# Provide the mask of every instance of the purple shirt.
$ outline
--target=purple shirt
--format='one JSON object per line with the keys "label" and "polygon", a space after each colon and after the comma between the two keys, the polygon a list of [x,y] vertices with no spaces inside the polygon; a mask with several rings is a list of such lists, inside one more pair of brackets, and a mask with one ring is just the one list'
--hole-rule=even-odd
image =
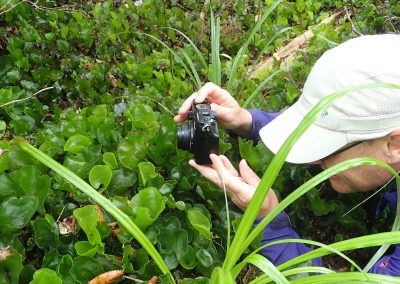
{"label": "purple shirt", "polygon": [[[287,214],[283,211],[264,229],[263,237],[261,241],[261,245],[264,245],[274,241],[288,239],[298,239],[299,237],[292,227]],[[269,259],[276,266],[302,254],[303,254],[312,250],[304,244],[300,243],[285,243],[267,247],[261,250],[262,255]],[[397,276],[400,276],[400,245],[396,245],[394,253],[383,257],[371,268],[369,272],[373,273]],[[253,119],[251,131],[247,138],[253,140],[260,140],[259,130],[270,122],[281,113],[269,113],[259,110],[249,109]],[[389,192],[384,194],[381,201],[378,205],[377,216],[385,206],[389,205],[390,208],[395,210],[397,202],[397,192]],[[313,260],[314,265],[321,266],[322,262],[321,258],[317,258]],[[254,222],[257,223],[262,220],[258,219]]]}

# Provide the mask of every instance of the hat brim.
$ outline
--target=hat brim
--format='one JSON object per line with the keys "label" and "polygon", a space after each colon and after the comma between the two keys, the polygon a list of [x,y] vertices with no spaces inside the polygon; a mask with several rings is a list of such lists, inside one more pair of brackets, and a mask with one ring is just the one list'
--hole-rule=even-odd
{"label": "hat brim", "polygon": [[[287,162],[299,164],[302,163],[310,163],[321,159],[336,151],[349,143],[346,133],[332,131],[312,124],[294,144],[289,153],[286,159]],[[283,144],[304,118],[304,115],[300,114],[297,107],[297,102],[275,119],[261,129],[259,133],[261,138],[264,143],[272,152],[276,154]]]}

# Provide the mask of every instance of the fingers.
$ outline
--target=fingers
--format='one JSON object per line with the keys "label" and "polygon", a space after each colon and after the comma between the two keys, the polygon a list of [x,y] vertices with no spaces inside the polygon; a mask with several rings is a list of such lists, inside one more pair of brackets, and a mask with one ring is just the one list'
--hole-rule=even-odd
{"label": "fingers", "polygon": [[197,95],[197,93],[194,93],[186,99],[180,108],[177,115],[174,117],[174,121],[178,123],[183,121],[186,120],[188,113],[191,108],[192,103],[194,99]]}
{"label": "fingers", "polygon": [[218,156],[221,158],[223,164],[228,171],[234,176],[238,177],[239,175],[237,171],[226,156],[222,155]]}
{"label": "fingers", "polygon": [[243,181],[255,187],[257,187],[260,182],[260,179],[248,165],[246,161],[243,158],[239,164],[239,168],[240,174],[243,179]]}
{"label": "fingers", "polygon": [[211,95],[216,94],[217,94],[223,91],[223,89],[222,89],[216,85],[210,82],[208,82],[198,91],[195,100],[196,103],[202,103],[205,99]]}
{"label": "fingers", "polygon": [[217,172],[212,166],[208,165],[198,165],[194,160],[190,160],[189,163],[189,165],[196,169],[201,175],[215,184],[220,187],[222,186],[222,184],[219,176]]}

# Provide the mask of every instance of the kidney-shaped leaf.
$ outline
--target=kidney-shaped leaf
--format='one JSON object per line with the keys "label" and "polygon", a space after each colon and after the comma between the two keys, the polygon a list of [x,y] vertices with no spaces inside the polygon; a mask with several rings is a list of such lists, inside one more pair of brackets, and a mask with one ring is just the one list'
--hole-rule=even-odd
{"label": "kidney-shaped leaf", "polygon": [[192,246],[188,246],[187,252],[185,254],[180,260],[179,258],[179,263],[186,269],[192,269],[196,266],[196,262],[195,251],[193,247]]}
{"label": "kidney-shaped leaf", "polygon": [[158,174],[157,174],[155,170],[155,166],[150,162],[140,162],[138,166],[139,167],[140,179],[141,185],[146,185],[147,180],[151,178],[157,177]]}
{"label": "kidney-shaped leaf", "polygon": [[118,156],[121,164],[127,168],[132,169],[136,168],[139,162],[146,156],[148,145],[147,141],[145,137],[140,135],[129,134],[121,143],[118,148]]}
{"label": "kidney-shaped leaf", "polygon": [[33,276],[33,280],[29,283],[32,284],[41,284],[45,283],[62,284],[62,281],[58,276],[56,272],[50,269],[46,268],[42,268],[35,272]]}
{"label": "kidney-shaped leaf", "polygon": [[116,158],[113,152],[107,152],[103,154],[103,162],[107,165],[113,170],[118,168],[118,166]]}
{"label": "kidney-shaped leaf", "polygon": [[6,231],[19,229],[23,227],[31,218],[36,210],[38,205],[38,201],[36,197],[32,195],[26,196],[17,197],[13,196],[6,199],[0,203],[0,219],[2,223],[0,227],[0,231]]}
{"label": "kidney-shaped leaf", "polygon": [[89,174],[89,180],[91,185],[96,189],[98,189],[102,184],[103,186],[100,192],[101,192],[107,188],[111,180],[112,175],[112,171],[109,166],[105,165],[95,165],[91,170]]}
{"label": "kidney-shaped leaf", "polygon": [[80,134],[76,134],[69,137],[64,146],[64,150],[68,152],[76,154],[80,152],[88,146],[92,144],[92,140],[88,137],[84,135]]}
{"label": "kidney-shaped leaf", "polygon": [[141,104],[137,104],[139,105],[134,105],[125,112],[126,117],[132,122],[132,129],[145,129],[154,128],[157,124],[157,119],[155,114],[151,107],[147,105]]}
{"label": "kidney-shaped leaf", "polygon": [[73,213],[80,227],[83,229],[87,236],[89,242],[93,245],[98,244],[102,244],[101,239],[100,233],[97,229],[97,225],[99,216],[99,214],[94,205],[88,205],[81,208],[75,209]]}
{"label": "kidney-shaped leaf", "polygon": [[200,212],[196,210],[189,210],[188,213],[188,217],[191,224],[200,234],[207,238],[211,238],[211,231],[210,233],[211,225],[211,224],[207,217]]}
{"label": "kidney-shaped leaf", "polygon": [[98,247],[99,246],[90,244],[90,242],[86,241],[77,241],[74,246],[76,251],[77,251],[77,254],[81,256],[94,256],[98,251]]}
{"label": "kidney-shaped leaf", "polygon": [[[157,237],[157,241],[160,245],[161,249],[161,255],[164,257],[169,268],[171,269],[175,268],[178,264],[180,259],[185,256],[188,250],[188,233],[181,228],[181,224],[179,220],[175,217],[171,217],[167,219],[163,219],[159,218],[154,226],[158,229],[159,233]],[[167,256],[169,259],[165,259]]]}
{"label": "kidney-shaped leaf", "polygon": [[131,205],[135,223],[143,230],[153,223],[162,211],[164,210],[167,199],[160,194],[156,188],[151,187],[142,190],[133,197],[129,203]]}

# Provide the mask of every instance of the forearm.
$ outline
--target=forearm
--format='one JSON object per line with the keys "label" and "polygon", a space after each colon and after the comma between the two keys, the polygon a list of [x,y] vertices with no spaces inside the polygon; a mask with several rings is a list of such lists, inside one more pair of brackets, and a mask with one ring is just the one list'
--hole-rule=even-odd
{"label": "forearm", "polygon": [[239,116],[238,123],[237,127],[230,129],[230,132],[237,136],[243,137],[247,137],[252,130],[252,119],[253,121],[252,114],[246,109],[242,108]]}

